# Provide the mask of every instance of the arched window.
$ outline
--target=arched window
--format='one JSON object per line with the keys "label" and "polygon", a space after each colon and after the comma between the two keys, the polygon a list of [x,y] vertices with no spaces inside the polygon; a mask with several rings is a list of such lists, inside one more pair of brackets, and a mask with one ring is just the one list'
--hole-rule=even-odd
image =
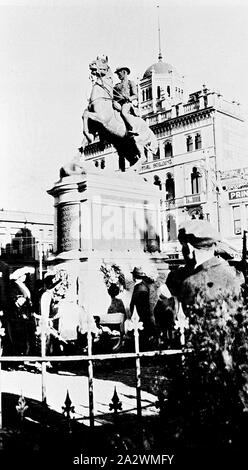
{"label": "arched window", "polygon": [[158,146],[158,149],[156,153],[157,154],[153,154],[153,161],[161,159],[160,158],[160,150]]}
{"label": "arched window", "polygon": [[167,158],[172,157],[173,153],[172,148],[172,143],[170,141],[166,141],[168,142],[165,142],[164,148],[165,154],[165,158]]}
{"label": "arched window", "polygon": [[171,200],[175,198],[175,185],[174,180],[170,172],[169,174],[168,172],[165,184],[166,194],[166,200]]}
{"label": "arched window", "polygon": [[150,87],[146,89],[146,100],[151,100],[152,98],[152,88]]}
{"label": "arched window", "polygon": [[155,175],[154,178],[154,183],[152,184],[159,186],[159,189],[162,190],[162,184],[160,179],[158,175]]}
{"label": "arched window", "polygon": [[95,162],[95,166],[98,167],[99,165],[99,163],[97,159]]}
{"label": "arched window", "polygon": [[175,218],[172,215],[168,215],[167,220],[167,231],[168,241],[172,241],[177,240],[177,230]]}
{"label": "arched window", "polygon": [[186,142],[187,148],[187,152],[189,152],[193,151],[193,141],[192,136],[187,136]]}
{"label": "arched window", "polygon": [[195,167],[194,166],[191,175],[191,182],[192,194],[196,194],[200,193],[201,189],[201,184],[200,178],[201,180],[201,175],[197,168]]}
{"label": "arched window", "polygon": [[171,94],[170,90],[170,86],[167,86],[167,94],[169,98]]}
{"label": "arched window", "polygon": [[196,150],[201,149],[202,146],[201,135],[202,134],[198,133],[195,136],[195,148]]}
{"label": "arched window", "polygon": [[148,156],[149,156],[147,148],[144,148],[144,155],[145,153],[146,163],[148,160]]}

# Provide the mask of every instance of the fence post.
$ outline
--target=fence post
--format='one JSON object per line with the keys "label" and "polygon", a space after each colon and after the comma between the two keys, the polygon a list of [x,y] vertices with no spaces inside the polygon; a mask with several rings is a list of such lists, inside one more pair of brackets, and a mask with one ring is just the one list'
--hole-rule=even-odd
{"label": "fence post", "polygon": [[[3,425],[2,418],[2,364],[0,360],[0,432],[1,430]],[[0,358],[2,355],[2,342],[1,338],[5,333],[4,329],[2,327],[1,317],[3,314],[2,310],[1,312],[0,310]]]}
{"label": "fence post", "polygon": [[[93,380],[93,362],[90,358],[88,361],[88,379],[89,401],[89,411],[90,427],[93,428],[94,426],[94,401]],[[88,356],[92,356],[92,332],[90,315],[87,312],[87,342]]]}
{"label": "fence post", "polygon": [[[136,388],[137,410],[137,416],[139,420],[141,417],[141,373],[140,358],[138,357],[137,356],[135,361],[136,367]],[[132,325],[132,329],[134,330],[135,352],[137,354],[139,354],[140,350],[139,349],[139,330],[143,329],[143,324],[139,321],[139,317],[135,307],[134,310],[133,314],[131,318]]]}
{"label": "fence post", "polygon": [[[46,322],[41,310],[40,328],[41,340],[41,355],[43,358],[46,354]],[[41,371],[42,391],[42,402],[45,406],[47,404],[46,387],[46,378],[47,380],[46,371],[46,362],[42,362],[41,365]]]}

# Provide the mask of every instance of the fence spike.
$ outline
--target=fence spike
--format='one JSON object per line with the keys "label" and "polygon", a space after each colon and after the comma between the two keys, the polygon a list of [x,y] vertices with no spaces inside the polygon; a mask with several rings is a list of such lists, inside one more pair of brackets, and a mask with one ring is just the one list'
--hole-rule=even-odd
{"label": "fence spike", "polygon": [[118,410],[122,410],[122,403],[119,399],[116,388],[115,386],[113,396],[111,401],[113,402],[111,403],[109,403],[109,408],[111,412],[113,410],[116,415],[118,411]]}
{"label": "fence spike", "polygon": [[72,432],[71,427],[71,420],[74,418],[70,415],[74,413],[75,413],[75,408],[72,404],[72,402],[69,395],[69,391],[67,389],[67,392],[65,400],[65,406],[62,406],[63,414],[65,415],[68,427],[69,433],[71,433]]}
{"label": "fence spike", "polygon": [[23,421],[25,412],[26,412],[28,408],[28,404],[27,406],[25,398],[22,393],[21,394],[18,400],[18,404],[16,406],[16,410],[18,414],[20,417],[21,421]]}

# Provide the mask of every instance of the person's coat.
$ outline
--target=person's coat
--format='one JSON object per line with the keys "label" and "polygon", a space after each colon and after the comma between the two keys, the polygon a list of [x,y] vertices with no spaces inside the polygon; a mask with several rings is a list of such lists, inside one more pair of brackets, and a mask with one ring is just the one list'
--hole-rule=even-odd
{"label": "person's coat", "polygon": [[130,304],[130,311],[132,315],[135,306],[141,322],[143,322],[144,328],[154,325],[154,317],[151,310],[149,288],[144,281],[142,281],[134,286],[133,292]]}

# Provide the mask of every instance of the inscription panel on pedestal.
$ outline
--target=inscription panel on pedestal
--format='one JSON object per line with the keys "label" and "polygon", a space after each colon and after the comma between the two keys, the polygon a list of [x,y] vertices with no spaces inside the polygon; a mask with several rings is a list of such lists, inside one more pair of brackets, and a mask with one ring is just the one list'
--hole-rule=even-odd
{"label": "inscription panel on pedestal", "polygon": [[80,211],[80,207],[78,203],[73,203],[69,204],[67,203],[65,204],[60,204],[57,209],[58,243],[58,252],[68,251],[78,249],[80,248],[80,217],[79,219]]}

